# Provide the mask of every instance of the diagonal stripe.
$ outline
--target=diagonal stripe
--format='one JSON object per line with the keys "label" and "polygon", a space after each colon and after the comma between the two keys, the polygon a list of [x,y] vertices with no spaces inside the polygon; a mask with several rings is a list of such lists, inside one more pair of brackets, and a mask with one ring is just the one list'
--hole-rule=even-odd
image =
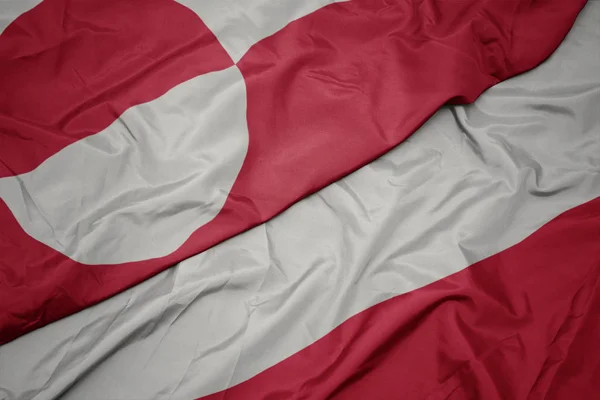
{"label": "diagonal stripe", "polygon": [[[321,399],[388,399],[397,398],[438,400],[451,399],[508,399],[547,398],[548,383],[569,377],[571,371],[564,371],[565,376],[555,376],[560,361],[568,351],[572,338],[580,328],[582,316],[588,317],[600,313],[600,303],[592,301],[600,292],[600,198],[567,212],[543,227],[521,243],[440,281],[377,305],[353,317],[313,344],[253,378],[226,391],[202,398],[207,400],[230,399],[300,398]],[[592,398],[598,394],[599,382],[589,382],[581,398]]]}

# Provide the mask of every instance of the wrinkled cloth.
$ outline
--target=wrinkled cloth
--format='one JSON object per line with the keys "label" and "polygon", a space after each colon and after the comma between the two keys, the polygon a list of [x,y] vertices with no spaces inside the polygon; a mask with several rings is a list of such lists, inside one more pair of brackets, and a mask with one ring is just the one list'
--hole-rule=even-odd
{"label": "wrinkled cloth", "polygon": [[[358,313],[397,296],[424,288],[523,241],[560,214],[600,197],[600,51],[600,1],[589,1],[569,35],[549,60],[536,69],[489,89],[472,105],[445,106],[408,140],[358,171],[302,201],[274,219],[191,258],[162,273],[95,306],[40,329],[0,347],[0,398],[12,399],[194,399],[246,381],[314,343]],[[538,398],[582,398],[574,388],[599,382],[593,368],[597,314],[585,312],[597,291],[582,291],[584,304],[574,303],[580,313],[573,339],[561,365],[571,368],[556,385],[541,386]],[[399,374],[389,382],[400,398],[419,399],[439,388],[414,388],[449,377],[423,374],[422,379],[406,383]],[[475,288],[494,296],[482,300],[501,299],[503,293],[488,290],[499,276],[484,269]],[[451,313],[444,314],[443,304],[432,303],[423,315],[443,314],[460,327],[460,319]],[[537,320],[522,301],[522,308],[506,311],[525,316],[523,324]],[[296,370],[296,381],[310,389],[311,371]],[[438,354],[444,343],[441,336],[422,354]],[[483,307],[478,324],[465,326],[492,326]],[[264,390],[280,397],[272,389],[285,382],[272,382]],[[506,369],[502,381],[520,380]],[[559,231],[560,237],[575,237],[578,231]],[[506,348],[520,348],[517,342],[508,340]],[[586,214],[579,214],[576,219],[585,223]],[[348,355],[360,346],[347,346]],[[553,339],[539,336],[540,344]],[[449,361],[438,357],[441,366]],[[571,382],[563,379],[572,373]],[[588,259],[599,256],[590,252]]]}
{"label": "wrinkled cloth", "polygon": [[[169,1],[46,0],[20,16],[0,34],[0,76],[3,94],[0,98],[0,281],[0,344],[99,302],[229,238],[272,218],[299,200],[367,164],[409,137],[445,103],[469,103],[494,84],[538,66],[552,53],[566,36],[586,0],[470,0],[455,2],[427,0],[356,0],[344,2],[309,0],[310,8],[290,2],[244,2],[252,12],[241,14],[232,6],[232,20],[201,0]],[[230,29],[236,20],[245,22],[236,29]]]}

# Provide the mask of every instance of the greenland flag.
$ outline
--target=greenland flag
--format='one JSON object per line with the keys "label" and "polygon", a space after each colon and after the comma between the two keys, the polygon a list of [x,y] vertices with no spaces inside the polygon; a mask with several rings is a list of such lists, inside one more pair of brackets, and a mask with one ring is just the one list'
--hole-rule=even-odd
{"label": "greenland flag", "polygon": [[278,214],[297,201],[377,158],[407,138],[443,104],[472,102],[488,87],[536,66],[552,53],[568,32],[585,1],[474,0],[457,2],[358,0],[335,3],[327,0],[249,2],[234,0],[212,2],[200,0],[49,0],[8,3],[7,10],[16,15],[0,35],[0,332],[0,344],[105,299]]}

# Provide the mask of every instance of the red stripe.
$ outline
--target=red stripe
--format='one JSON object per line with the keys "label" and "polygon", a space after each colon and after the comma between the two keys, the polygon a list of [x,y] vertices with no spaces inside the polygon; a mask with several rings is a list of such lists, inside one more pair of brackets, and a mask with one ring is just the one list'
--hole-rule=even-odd
{"label": "red stripe", "polygon": [[167,0],[45,0],[33,9],[19,17],[0,35],[0,72],[2,91],[0,98],[0,177],[24,173],[33,169],[46,159],[73,142],[103,130],[130,107],[155,99],[178,84],[199,75],[231,66],[233,62],[212,33],[193,12],[173,1]]}
{"label": "red stripe", "polygon": [[437,400],[442,399],[591,399],[600,396],[600,360],[596,351],[600,326],[600,197],[565,213],[544,226],[519,244],[442,280],[374,306],[348,320],[320,340],[246,382],[203,399],[413,399]]}
{"label": "red stripe", "polygon": [[[196,231],[182,247],[168,257],[114,266],[83,266],[28,237],[14,220],[8,208],[0,203],[0,344],[98,302],[140,282],[182,260],[273,217],[298,200],[362,166],[403,141],[447,100],[472,101],[491,84],[538,64],[558,46],[586,1],[549,0],[535,15],[526,7],[516,13],[517,6],[531,4],[528,0],[441,2],[396,2],[388,0],[355,0],[331,5],[293,23],[253,47],[238,64],[247,82],[248,98],[249,149],[244,165],[219,216]],[[72,29],[80,35],[94,36],[80,45],[77,34],[69,41],[56,33],[34,35],[32,41],[43,42],[26,56],[19,41],[46,24],[60,32],[71,11],[66,1],[49,0],[21,18],[0,37],[0,54],[20,54],[24,57],[2,60],[3,67],[20,77],[20,68],[5,67],[15,62],[38,80],[26,99],[19,118],[1,117],[2,140],[0,158],[7,174],[29,170],[59,148],[110,123],[127,105],[146,97],[146,82],[154,97],[187,76],[230,65],[230,61],[196,17],[194,26],[188,11],[165,0],[142,2],[114,0],[110,2],[81,0],[68,2],[81,6],[72,25],[91,18],[95,23]],[[71,57],[93,71],[84,81],[111,82],[109,93],[126,95],[127,101],[96,101],[97,95],[106,93],[96,88],[90,96],[77,75],[86,69],[70,62]],[[127,56],[148,50],[139,60],[167,57],[165,68],[149,75],[154,63],[128,68]],[[525,50],[511,43],[539,36],[540,29],[548,33],[534,46]],[[140,23],[131,40],[119,37],[105,45],[104,36],[132,30]],[[120,91],[137,72],[141,94],[133,96],[131,88]],[[95,57],[95,42],[101,43],[99,53],[111,59],[108,69],[103,57]],[[121,22],[113,22],[116,7],[123,7]],[[498,24],[519,27],[513,32],[498,30]],[[112,58],[112,47],[119,48],[121,40],[127,45]],[[32,87],[27,76],[20,79],[26,90]],[[63,89],[70,95],[64,101],[58,97]],[[18,107],[5,99],[1,107]],[[56,91],[54,77],[60,82],[69,77]],[[40,95],[42,107],[37,107],[34,94]],[[28,59],[45,58],[49,60],[38,64]],[[56,112],[53,100],[65,106]],[[526,25],[532,18],[538,25]],[[173,48],[181,50],[171,58]]]}

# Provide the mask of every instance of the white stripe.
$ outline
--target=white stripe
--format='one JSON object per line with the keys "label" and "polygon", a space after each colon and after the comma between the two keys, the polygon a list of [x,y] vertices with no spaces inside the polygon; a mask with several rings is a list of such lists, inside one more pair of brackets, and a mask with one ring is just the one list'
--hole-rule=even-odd
{"label": "white stripe", "polygon": [[0,347],[0,387],[17,399],[69,399],[190,399],[231,386],[250,377],[308,345],[353,314],[383,300],[444,277],[522,240],[551,218],[568,209],[600,195],[600,117],[596,111],[600,98],[600,55],[595,51],[600,35],[596,22],[600,14],[600,2],[590,2],[564,44],[548,62],[531,72],[489,90],[473,106],[445,108],[409,140],[379,160],[300,203],[272,221],[213,248],[110,300]]}
{"label": "white stripe", "polygon": [[176,0],[196,13],[217,37],[223,46],[235,62],[239,61],[252,45],[278,31],[291,22],[315,11],[329,4],[347,0],[254,0],[250,1],[246,0]]}
{"label": "white stripe", "polygon": [[141,260],[168,255],[179,247],[195,230],[215,217],[222,207],[241,167],[248,145],[245,84],[238,68],[234,66],[225,70],[202,75],[179,85],[158,99],[131,108],[105,130],[73,144],[57,153],[31,172],[14,177],[0,179],[0,197],[5,201],[24,230],[34,238],[78,261],[89,264],[110,264]]}
{"label": "white stripe", "polygon": [[33,8],[41,2],[41,0],[0,0],[0,34],[15,20],[22,14],[29,10]]}

